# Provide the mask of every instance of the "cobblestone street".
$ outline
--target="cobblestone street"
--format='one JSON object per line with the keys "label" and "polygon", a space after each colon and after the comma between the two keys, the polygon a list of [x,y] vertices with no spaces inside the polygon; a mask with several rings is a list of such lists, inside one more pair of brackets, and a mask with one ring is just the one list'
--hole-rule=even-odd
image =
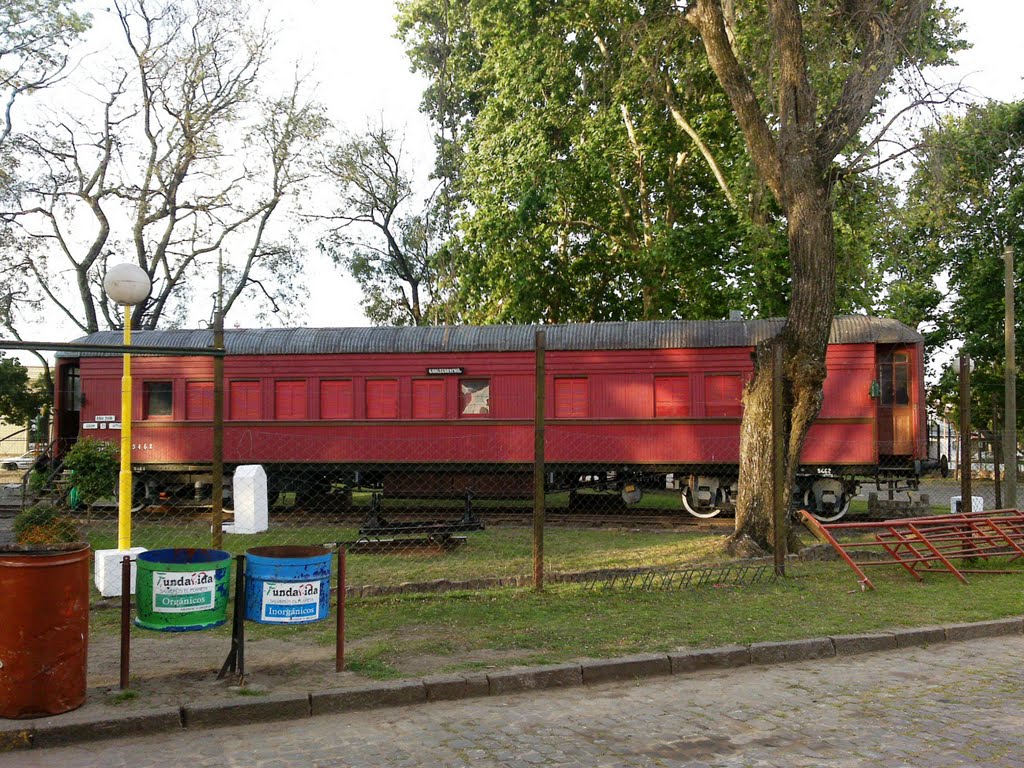
{"label": "cobblestone street", "polygon": [[104,766],[244,766],[251,768],[351,766],[508,766],[512,768],[535,766],[736,766],[938,768],[954,766],[1024,766],[1024,637],[1002,637],[851,657],[646,680],[639,685],[612,684],[310,718],[297,721],[205,730],[2,755],[5,768]]}

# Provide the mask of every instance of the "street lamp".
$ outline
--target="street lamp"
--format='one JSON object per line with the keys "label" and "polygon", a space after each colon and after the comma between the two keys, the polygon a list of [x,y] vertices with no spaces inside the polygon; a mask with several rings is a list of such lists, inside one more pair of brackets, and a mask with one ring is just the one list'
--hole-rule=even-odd
{"label": "street lamp", "polygon": [[[131,549],[131,503],[132,493],[131,458],[132,385],[130,353],[126,350],[123,356],[123,369],[121,397],[121,432],[119,488],[118,550],[125,551]],[[107,272],[103,282],[104,288],[109,297],[124,307],[123,341],[125,348],[131,345],[131,307],[143,302],[149,296],[152,285],[148,274],[137,265],[125,263],[113,266]]]}

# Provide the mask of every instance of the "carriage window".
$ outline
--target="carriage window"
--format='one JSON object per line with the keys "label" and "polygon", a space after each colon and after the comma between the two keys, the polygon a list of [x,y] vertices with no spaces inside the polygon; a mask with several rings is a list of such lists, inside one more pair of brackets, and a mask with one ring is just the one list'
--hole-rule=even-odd
{"label": "carriage window", "polygon": [[890,360],[883,360],[879,366],[880,396],[880,405],[906,405],[910,403],[909,390],[909,356],[905,353],[895,353]]}
{"label": "carriage window", "polygon": [[690,416],[690,403],[689,376],[660,376],[655,378],[655,417],[672,418],[684,418]]}
{"label": "carriage window", "polygon": [[444,395],[444,381],[440,379],[420,379],[412,381],[412,414],[415,419],[444,419],[445,408]]}
{"label": "carriage window", "polygon": [[168,381],[149,381],[143,383],[143,406],[144,410],[143,419],[158,417],[170,417],[172,413],[172,383]]}
{"label": "carriage window", "polygon": [[306,403],[306,382],[302,380],[275,381],[275,415],[278,420],[302,420],[307,418]]}
{"label": "carriage window", "polygon": [[326,380],[320,382],[320,418],[325,419],[350,419],[354,417],[353,384],[351,380]]}
{"label": "carriage window", "polygon": [[736,418],[742,416],[742,380],[740,374],[714,374],[705,376],[705,416],[710,417],[728,417]]}
{"label": "carriage window", "polygon": [[77,366],[69,366],[64,373],[64,379],[62,407],[64,411],[81,411],[82,397],[80,373],[80,368]]}
{"label": "carriage window", "polygon": [[398,419],[398,379],[381,379],[379,380],[367,380],[366,385],[366,416],[370,419]]}
{"label": "carriage window", "polygon": [[554,382],[555,396],[555,418],[586,418],[589,414],[589,384],[587,378],[556,378]]}
{"label": "carriage window", "polygon": [[229,386],[229,418],[236,420],[255,420],[261,417],[260,396],[260,381],[230,381]]}
{"label": "carriage window", "polygon": [[894,361],[893,372],[893,400],[894,404],[901,405],[909,404],[909,368],[906,356],[902,355],[897,355]]}
{"label": "carriage window", "polygon": [[214,387],[213,382],[201,381],[186,381],[186,420],[213,420],[213,393]]}
{"label": "carriage window", "polygon": [[473,380],[465,379],[460,381],[460,415],[467,416],[485,416],[490,414],[489,401],[489,380],[483,379]]}

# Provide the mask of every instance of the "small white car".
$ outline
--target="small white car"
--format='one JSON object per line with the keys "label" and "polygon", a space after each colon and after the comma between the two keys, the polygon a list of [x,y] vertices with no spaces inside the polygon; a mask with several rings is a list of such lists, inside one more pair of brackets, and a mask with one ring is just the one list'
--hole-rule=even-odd
{"label": "small white car", "polygon": [[38,454],[30,452],[15,458],[6,458],[0,459],[0,468],[9,471],[26,471],[32,468],[39,456]]}

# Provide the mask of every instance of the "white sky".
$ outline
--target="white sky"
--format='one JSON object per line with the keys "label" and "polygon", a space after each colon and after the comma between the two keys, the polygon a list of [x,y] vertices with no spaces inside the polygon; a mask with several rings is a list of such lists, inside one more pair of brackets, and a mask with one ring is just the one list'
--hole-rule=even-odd
{"label": "white sky", "polygon": [[[282,59],[298,60],[302,69],[312,68],[318,99],[327,105],[333,120],[341,127],[356,132],[372,123],[382,122],[405,136],[405,152],[420,179],[425,180],[433,166],[433,153],[429,122],[417,111],[426,82],[412,71],[401,42],[395,38],[395,4],[390,0],[275,0],[271,5],[281,16],[279,53]],[[309,280],[308,326],[368,326],[359,304],[360,292],[354,280],[339,273],[338,269],[317,255],[316,267],[311,266],[306,273]]]}
{"label": "white sky", "polygon": [[[326,104],[337,126],[358,132],[370,121],[380,121],[406,135],[406,150],[419,176],[425,179],[433,163],[428,121],[417,111],[425,82],[411,71],[400,42],[393,37],[395,8],[392,0],[268,0],[268,7],[280,31],[276,57],[283,84],[292,73],[292,62],[299,60],[301,70],[310,71],[318,99]],[[1024,21],[1024,6],[1008,0],[963,0],[962,18],[967,24],[967,37],[975,47],[959,56],[960,68],[942,72],[943,80],[963,79],[980,96],[1006,100],[1020,97],[1024,91],[1024,57],[1020,56],[1019,32]],[[311,297],[306,308],[308,326],[351,326],[367,324],[359,305],[359,292],[352,280],[339,274],[336,268],[312,249],[308,273]],[[96,9],[96,22],[110,23],[112,15],[105,14],[106,0],[85,0],[84,5]],[[55,339],[54,328],[41,326],[23,334],[27,339]],[[254,324],[241,311],[228,323]],[[70,328],[63,338],[77,336]]]}

